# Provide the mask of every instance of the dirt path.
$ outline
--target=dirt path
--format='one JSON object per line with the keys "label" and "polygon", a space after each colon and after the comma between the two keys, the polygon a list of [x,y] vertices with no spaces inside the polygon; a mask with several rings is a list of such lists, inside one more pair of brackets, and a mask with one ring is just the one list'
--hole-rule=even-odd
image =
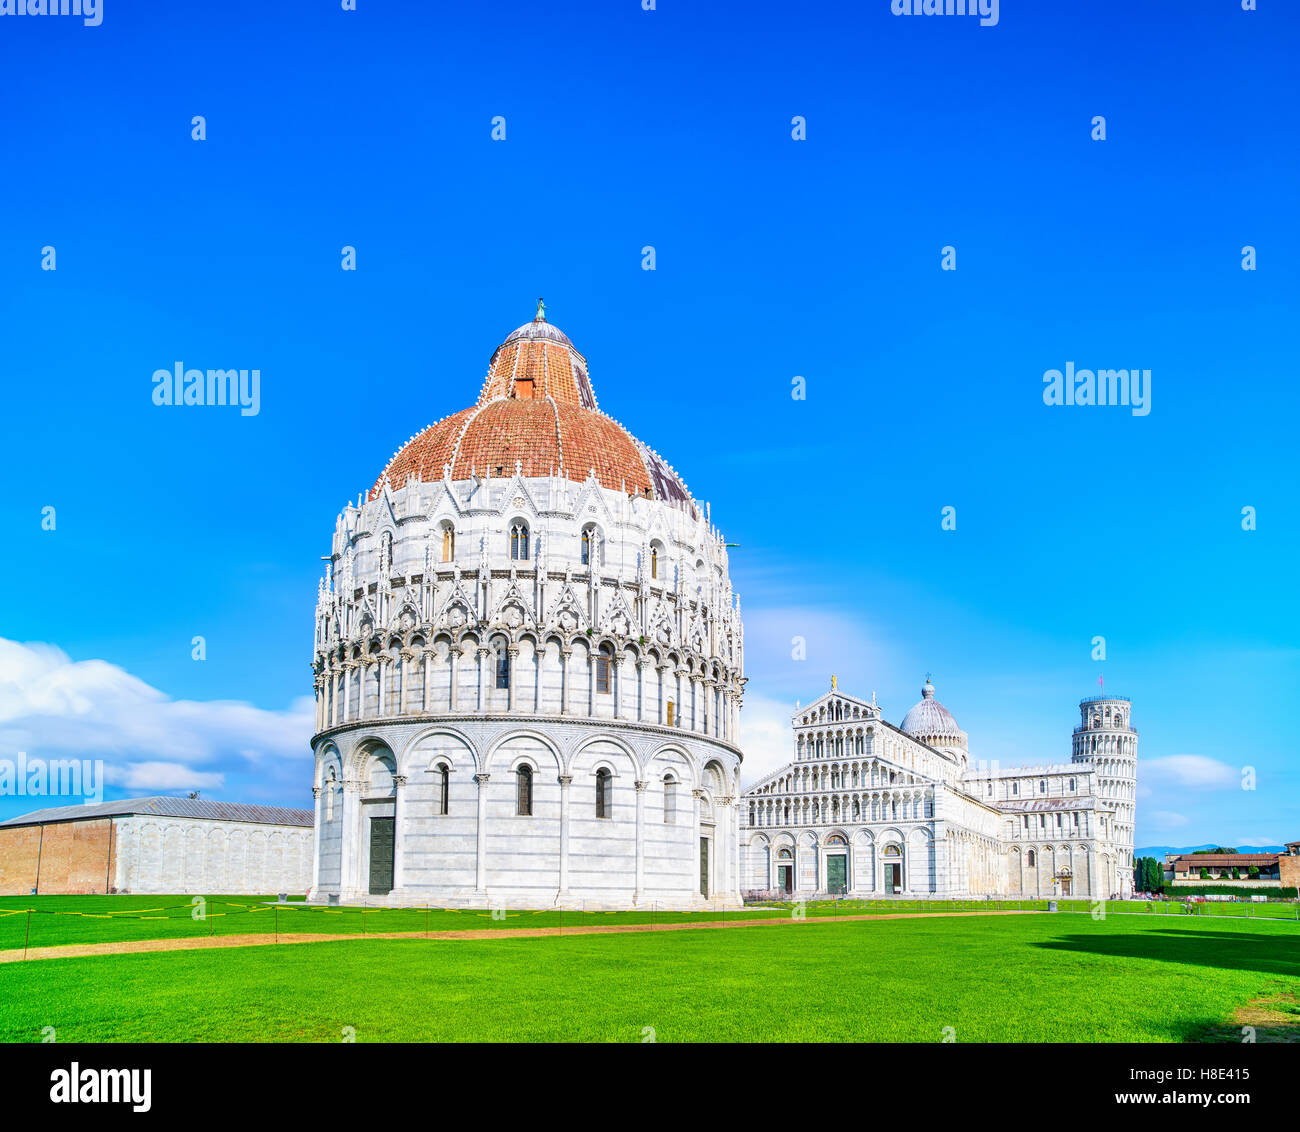
{"label": "dirt path", "polygon": [[590,925],[574,927],[509,928],[352,934],[320,933],[285,933],[278,937],[265,933],[69,945],[0,951],[0,963],[116,954],[295,944],[370,939],[474,940],[681,930],[714,929],[864,921],[982,916],[1036,915],[1045,913],[1025,909],[1019,911],[899,913],[814,917],[797,920],[791,917],[722,921],[681,922],[658,924]]}

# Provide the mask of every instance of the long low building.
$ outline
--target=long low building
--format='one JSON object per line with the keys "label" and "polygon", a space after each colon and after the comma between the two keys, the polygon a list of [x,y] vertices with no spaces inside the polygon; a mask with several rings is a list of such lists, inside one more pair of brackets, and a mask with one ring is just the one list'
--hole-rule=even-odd
{"label": "long low building", "polygon": [[138,799],[49,808],[0,823],[0,895],[138,893],[213,894],[305,894],[311,883],[313,852],[313,814],[311,810],[159,796]]}
{"label": "long low building", "polygon": [[1230,854],[1208,853],[1172,854],[1166,856],[1165,881],[1173,887],[1227,884],[1244,888],[1300,887],[1300,842],[1287,843],[1282,852],[1255,854]]}

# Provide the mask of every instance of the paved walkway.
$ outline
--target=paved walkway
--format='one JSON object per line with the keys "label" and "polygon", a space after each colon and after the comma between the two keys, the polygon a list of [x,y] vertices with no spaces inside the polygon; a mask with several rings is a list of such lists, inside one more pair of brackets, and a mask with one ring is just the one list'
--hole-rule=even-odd
{"label": "paved walkway", "polygon": [[1014,911],[866,914],[862,915],[791,917],[650,924],[590,925],[567,927],[512,928],[376,933],[283,933],[278,937],[269,933],[258,933],[69,945],[0,951],[0,963],[118,954],[348,941],[371,939],[474,940],[605,934],[616,933],[819,924],[859,921],[985,916],[1039,915],[1044,913],[1032,910]]}

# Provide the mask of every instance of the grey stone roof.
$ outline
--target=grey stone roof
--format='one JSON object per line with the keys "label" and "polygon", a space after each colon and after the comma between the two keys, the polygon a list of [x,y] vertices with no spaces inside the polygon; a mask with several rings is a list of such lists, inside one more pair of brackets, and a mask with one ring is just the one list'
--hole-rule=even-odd
{"label": "grey stone roof", "polygon": [[935,692],[933,685],[927,680],[922,690],[922,699],[909,710],[901,725],[901,730],[913,737],[923,737],[927,739],[939,737],[966,738],[949,711],[934,698]]}
{"label": "grey stone roof", "polygon": [[141,815],[304,827],[313,827],[314,815],[312,810],[164,796],[48,808],[0,822],[0,828],[109,817]]}

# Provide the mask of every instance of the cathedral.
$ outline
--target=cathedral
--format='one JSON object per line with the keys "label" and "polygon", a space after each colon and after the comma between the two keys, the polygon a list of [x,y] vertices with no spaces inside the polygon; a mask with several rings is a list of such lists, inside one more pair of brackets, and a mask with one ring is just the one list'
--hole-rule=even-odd
{"label": "cathedral", "polygon": [[537,315],[493,350],[476,402],[423,429],[394,454],[371,487],[339,513],[315,609],[314,837],[311,900],[539,908],[739,907],[744,895],[1107,895],[1131,891],[1136,743],[1127,699],[1085,699],[1070,764],[1000,770],[978,770],[968,762],[967,738],[929,685],[898,728],[885,721],[877,705],[833,690],[793,717],[794,760],[741,794],[738,725],[745,678],[743,629],[722,534],[670,464],[599,409],[584,356],[538,305]]}
{"label": "cathedral", "polygon": [[877,704],[841,693],[832,677],[832,690],[793,716],[794,760],[756,783],[742,797],[743,892],[773,897],[862,896],[1124,897],[1132,893],[1137,739],[1127,698],[1100,695],[1082,700],[1069,763],[1000,769],[970,765],[967,737],[926,680],[921,697],[897,727],[885,721]]}
{"label": "cathedral", "polygon": [[585,358],[538,304],[538,314],[495,348],[476,401],[409,438],[367,491],[338,515],[315,615],[315,847],[311,899],[320,901],[530,907],[728,906],[740,904],[738,720],[743,688],[743,634],[723,537],[670,464],[599,409]]}

